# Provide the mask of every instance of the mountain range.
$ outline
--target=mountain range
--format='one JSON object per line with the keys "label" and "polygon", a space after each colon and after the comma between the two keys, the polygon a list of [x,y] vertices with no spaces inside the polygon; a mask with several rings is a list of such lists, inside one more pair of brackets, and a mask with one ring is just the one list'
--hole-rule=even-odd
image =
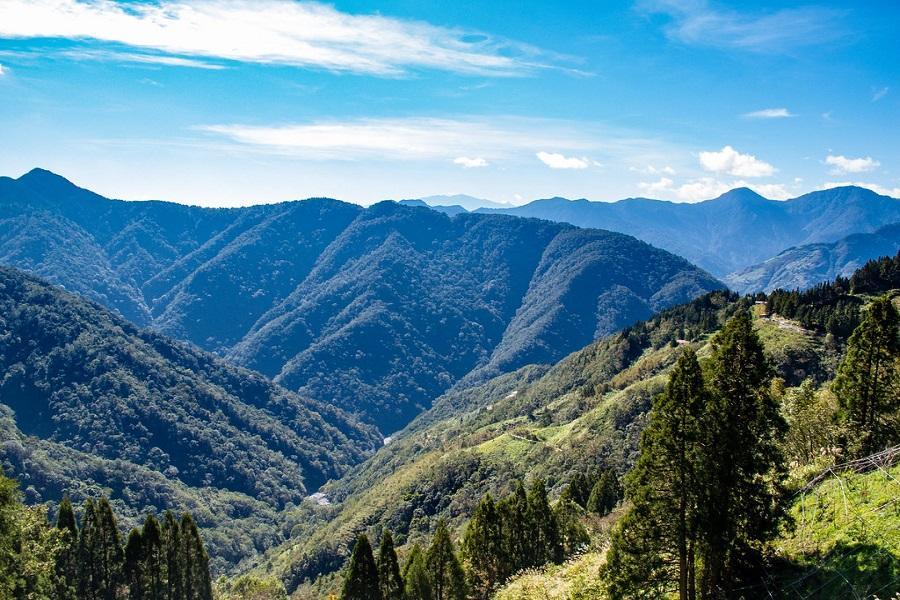
{"label": "mountain range", "polygon": [[36,169],[17,179],[0,178],[0,263],[29,271],[109,307],[136,324],[191,343],[265,375],[303,395],[354,412],[386,433],[399,429],[463,376],[475,380],[534,363],[550,363],[602,336],[664,308],[723,286],[713,277],[679,257],[623,234],[506,215],[460,214],[453,217],[427,209],[385,201],[366,208],[325,198],[236,209],[209,209],[162,202],[127,202],[106,199],[47,171]]}
{"label": "mountain range", "polygon": [[819,243],[790,248],[763,262],[727,276],[725,280],[729,287],[742,293],[769,292],[775,289],[805,289],[821,282],[832,280],[839,276],[848,277],[869,260],[883,256],[894,256],[900,249],[900,223],[883,227],[871,233],[856,233],[832,243]]}
{"label": "mountain range", "polygon": [[787,201],[769,200],[746,188],[734,189],[714,199],[692,204],[637,198],[608,202],[554,198],[534,201],[523,206],[503,209],[480,209],[479,212],[502,213],[569,223],[582,227],[600,228],[625,233],[681,256],[721,278],[771,258],[788,248],[815,243],[831,243],[852,234],[873,232],[883,226],[900,222],[900,200],[877,194],[865,188],[847,186],[809,193]]}

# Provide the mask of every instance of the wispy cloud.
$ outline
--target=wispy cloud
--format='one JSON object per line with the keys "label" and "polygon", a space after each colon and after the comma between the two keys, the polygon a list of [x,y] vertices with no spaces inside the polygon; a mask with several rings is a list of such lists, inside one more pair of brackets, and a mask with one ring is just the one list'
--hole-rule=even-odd
{"label": "wispy cloud", "polygon": [[702,177],[689,180],[677,186],[671,179],[664,177],[654,182],[641,182],[637,186],[645,193],[659,197],[673,198],[685,202],[696,202],[715,198],[735,188],[746,187],[769,199],[778,200],[790,199],[791,195],[784,184],[776,183],[763,184],[741,180],[724,181],[713,177]]}
{"label": "wispy cloud", "polygon": [[154,65],[184,67],[214,70],[221,70],[226,68],[224,65],[203,60],[160,54],[131,53],[107,50],[71,49],[58,52],[59,56],[75,60],[91,60],[115,62],[134,63]]}
{"label": "wispy cloud", "polygon": [[548,55],[531,46],[470,31],[433,26],[427,23],[375,15],[351,15],[324,4],[286,0],[166,0],[145,4],[115,0],[5,0],[0,3],[0,38],[57,38],[112,43],[166,54],[171,63],[163,63],[159,56],[135,55],[158,63],[185,66],[206,66],[204,59],[196,64],[184,62],[198,58],[285,65],[395,77],[413,69],[434,69],[463,73],[500,76],[518,75],[540,67]]}
{"label": "wispy cloud", "polygon": [[872,102],[877,102],[885,97],[889,93],[890,87],[885,86],[874,90],[872,97]]}
{"label": "wispy cloud", "polygon": [[652,147],[652,142],[622,137],[616,140],[582,123],[563,121],[509,117],[489,117],[439,118],[410,117],[406,118],[376,118],[345,121],[331,121],[267,126],[236,124],[199,126],[198,130],[227,137],[241,146],[263,152],[329,160],[384,159],[431,159],[450,160],[464,165],[462,159],[476,167],[477,162],[534,155],[536,150],[543,147],[553,147],[572,152],[582,152],[603,147],[612,152],[633,154]]}
{"label": "wispy cloud", "polygon": [[7,72],[7,69],[1,63],[0,65],[0,77],[4,76]]}
{"label": "wispy cloud", "polygon": [[462,156],[463,157],[458,157],[453,160],[454,164],[460,165],[464,168],[468,169],[473,168],[480,168],[489,166],[489,162],[483,158],[479,157],[473,158]]}
{"label": "wispy cloud", "polygon": [[872,171],[879,167],[881,163],[877,160],[871,157],[849,158],[842,155],[828,155],[824,163],[833,167],[832,174],[859,173]]}
{"label": "wispy cloud", "polygon": [[744,113],[741,117],[752,119],[777,119],[794,117],[795,115],[786,108],[770,108]]}
{"label": "wispy cloud", "polygon": [[719,151],[708,151],[699,153],[699,160],[701,165],[705,170],[721,174],[727,174],[738,177],[748,177],[752,178],[772,176],[777,170],[774,166],[749,154],[741,154],[728,144]]}
{"label": "wispy cloud", "polygon": [[737,49],[754,52],[769,53],[786,52],[798,47],[822,44],[847,35],[846,27],[841,21],[844,11],[812,6],[782,9],[771,11],[744,11],[714,8],[705,0],[644,0],[637,3],[638,9],[647,14],[664,14],[670,19],[665,31],[669,38],[687,44]]}
{"label": "wispy cloud", "polygon": [[550,153],[542,151],[536,154],[536,157],[547,166],[553,169],[570,169],[579,170],[586,169],[592,162],[586,158],[570,157],[557,153]]}

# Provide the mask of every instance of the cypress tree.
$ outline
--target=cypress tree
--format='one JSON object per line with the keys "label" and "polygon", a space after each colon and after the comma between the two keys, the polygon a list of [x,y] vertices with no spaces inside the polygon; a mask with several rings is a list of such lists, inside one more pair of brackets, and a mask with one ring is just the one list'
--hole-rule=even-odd
{"label": "cypress tree", "polygon": [[442,518],[438,523],[432,542],[426,554],[425,561],[426,568],[433,593],[433,600],[464,600],[466,596],[466,585],[464,572],[456,555],[446,522]]}
{"label": "cypress tree", "polygon": [[183,588],[184,600],[212,600],[212,585],[209,570],[208,557],[198,529],[190,514],[184,513],[180,523],[181,552],[182,556],[181,562],[183,569]]}
{"label": "cypress tree", "polygon": [[166,565],[163,535],[159,522],[151,513],[146,517],[141,534],[143,558],[143,564],[146,581],[146,600],[167,600],[165,581],[165,573]]}
{"label": "cypress tree", "polygon": [[[701,497],[702,431],[708,400],[701,369],[694,352],[687,348],[680,356],[670,375],[665,391],[654,399],[647,426],[641,437],[639,458],[627,479],[628,494],[632,501],[632,507],[615,528],[604,574],[612,597],[634,596],[643,590],[661,594],[675,586],[682,600],[695,598],[696,556]],[[611,502],[603,498],[607,495],[598,480],[596,495],[592,493],[592,508],[607,508]],[[607,471],[609,482],[616,474]]]}
{"label": "cypress tree", "polygon": [[128,588],[129,600],[145,600],[145,593],[146,586],[145,579],[143,543],[140,532],[136,529],[132,529],[127,540],[124,553],[124,581]]}
{"label": "cypress tree", "polygon": [[345,578],[340,600],[381,600],[382,594],[379,583],[378,570],[374,559],[370,542],[365,534],[361,534],[357,540],[351,555],[348,571]]}
{"label": "cypress tree", "polygon": [[590,494],[586,507],[589,512],[598,514],[604,516],[610,513],[617,505],[621,497],[621,487],[619,483],[618,477],[614,470],[608,468],[603,470],[602,474],[593,487]]}
{"label": "cypress tree", "polygon": [[404,582],[404,596],[410,600],[433,600],[434,596],[431,584],[429,579],[425,561],[425,554],[419,545],[415,544],[408,555],[407,560],[404,566],[402,575]]}
{"label": "cypress tree", "polygon": [[163,540],[166,569],[166,593],[168,600],[184,600],[184,565],[182,561],[180,525],[176,517],[171,511],[167,511],[164,516],[163,525]]}
{"label": "cypress tree", "polygon": [[88,498],[85,503],[82,515],[82,519],[78,550],[78,560],[76,564],[80,565],[77,588],[77,598],[84,600],[98,600],[102,598],[100,590],[102,578],[101,571],[102,567],[101,563],[102,558],[98,549],[99,539],[99,526],[96,504],[92,498]]}
{"label": "cypress tree", "polygon": [[401,576],[397,557],[392,536],[390,531],[385,531],[382,537],[380,545],[377,564],[378,578],[383,600],[403,600],[404,585]]}
{"label": "cypress tree", "polygon": [[779,444],[785,425],[770,391],[771,374],[759,338],[753,330],[750,314],[744,313],[731,318],[713,341],[713,351],[707,378],[710,395],[701,430],[703,438],[701,444],[707,451],[701,454],[700,476],[704,479],[701,489],[702,516],[698,524],[703,539],[701,592],[705,598],[727,598],[732,596],[732,590],[754,576],[761,560],[759,550],[762,544],[775,536],[779,525],[786,515],[783,483],[785,470]]}
{"label": "cypress tree", "polygon": [[590,543],[590,537],[580,519],[584,509],[574,502],[570,497],[562,496],[553,510],[559,529],[559,535],[564,557],[570,556]]}
{"label": "cypress tree", "polygon": [[490,494],[486,494],[481,500],[468,524],[463,540],[463,551],[473,592],[477,598],[488,598],[497,585],[503,582],[508,575],[508,560],[505,555],[504,538],[500,514]]}
{"label": "cypress tree", "polygon": [[583,508],[587,508],[587,503],[589,499],[592,488],[588,479],[582,472],[578,471],[571,479],[563,494],[577,504]]}
{"label": "cypress tree", "polygon": [[538,566],[551,562],[557,562],[561,559],[562,549],[559,534],[559,528],[554,514],[549,504],[545,485],[543,480],[536,478],[530,483],[527,499],[526,521],[528,530],[527,535],[530,540],[527,566]]}
{"label": "cypress tree", "polygon": [[73,508],[67,493],[60,503],[57,520],[57,528],[63,533],[56,563],[56,600],[75,600],[78,588],[78,528]]}
{"label": "cypress tree", "polygon": [[501,519],[501,528],[504,538],[504,550],[503,555],[507,563],[503,571],[509,575],[529,566],[530,549],[529,528],[527,523],[528,505],[527,496],[522,482],[518,481],[513,493],[499,503],[498,508]]}
{"label": "cypress tree", "polygon": [[900,405],[900,339],[897,334],[900,329],[900,316],[889,298],[881,297],[873,301],[849,339],[846,354],[840,366],[832,388],[840,403],[842,421],[847,425],[848,438],[844,445],[851,456],[864,456],[878,451],[900,438],[896,422],[892,423],[889,417],[895,414]]}
{"label": "cypress tree", "polygon": [[102,578],[98,590],[104,600],[115,600],[122,576],[124,556],[120,535],[113,511],[108,499],[102,496],[97,505],[98,524],[99,524],[96,549],[101,565],[100,573]]}

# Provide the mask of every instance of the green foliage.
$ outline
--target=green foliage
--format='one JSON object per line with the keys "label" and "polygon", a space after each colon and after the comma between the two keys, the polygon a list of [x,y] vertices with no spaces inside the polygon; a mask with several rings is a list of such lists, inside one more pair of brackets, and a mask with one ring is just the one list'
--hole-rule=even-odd
{"label": "green foliage", "polygon": [[257,577],[253,575],[244,575],[232,580],[224,580],[217,583],[215,598],[222,600],[287,600],[287,594],[282,583],[278,579]]}
{"label": "green foliage", "polygon": [[467,592],[467,588],[464,571],[456,554],[453,543],[445,520],[440,520],[435,531],[432,541],[425,555],[425,567],[431,587],[433,600],[465,600]]}
{"label": "green foliage", "polygon": [[502,583],[509,574],[510,563],[505,542],[503,522],[499,511],[491,495],[487,493],[481,500],[466,528],[462,545],[471,591],[479,598],[488,598],[498,584]]}
{"label": "green foliage", "polygon": [[783,395],[781,409],[787,425],[787,430],[784,441],[785,457],[789,464],[804,465],[812,463],[816,458],[832,451],[836,446],[838,439],[838,429],[835,425],[838,407],[834,395],[826,389],[817,390],[812,380],[807,379],[799,387],[787,389]]}
{"label": "green foliage", "polygon": [[860,324],[850,337],[846,353],[832,387],[841,407],[841,416],[848,429],[845,446],[850,455],[861,456],[878,451],[900,439],[900,315],[889,298],[881,296],[870,304]]}
{"label": "green foliage", "polygon": [[382,593],[379,581],[379,573],[368,538],[364,535],[360,535],[353,549],[350,560],[341,595],[341,600],[382,600]]}
{"label": "green foliage", "polygon": [[622,497],[622,491],[617,473],[613,469],[607,468],[602,471],[600,476],[592,488],[585,508],[590,512],[603,516],[609,514],[618,504]]}
{"label": "green foliage", "polygon": [[382,600],[403,600],[404,583],[400,573],[399,564],[394,545],[393,537],[390,531],[384,531],[379,548],[377,563],[378,577]]}

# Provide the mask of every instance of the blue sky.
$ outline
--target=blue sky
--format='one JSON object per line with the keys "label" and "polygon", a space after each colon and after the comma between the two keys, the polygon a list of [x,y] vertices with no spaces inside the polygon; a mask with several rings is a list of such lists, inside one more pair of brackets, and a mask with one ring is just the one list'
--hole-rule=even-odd
{"label": "blue sky", "polygon": [[552,195],[610,201],[632,195],[695,202],[744,184],[776,200],[843,183],[857,183],[900,197],[900,45],[900,4],[890,1],[801,4],[688,0],[428,2],[414,1],[310,3],[287,0],[162,0],[155,2],[112,0],[0,0],[0,174],[17,176],[36,166],[47,167],[107,196],[131,199],[158,198],[214,206],[230,206],[325,195],[364,204],[383,199],[462,193],[514,204]]}

